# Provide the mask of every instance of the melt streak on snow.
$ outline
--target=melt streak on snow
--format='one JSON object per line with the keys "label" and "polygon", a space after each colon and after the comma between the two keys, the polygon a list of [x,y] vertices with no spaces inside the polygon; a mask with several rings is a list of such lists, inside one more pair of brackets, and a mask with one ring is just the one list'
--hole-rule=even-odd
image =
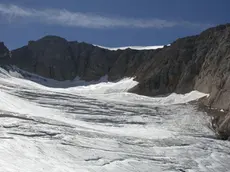
{"label": "melt streak on snow", "polygon": [[115,83],[106,82],[106,77],[102,78],[100,83],[95,82],[87,83],[79,80],[64,82],[60,82],[49,80],[33,75],[31,77],[25,78],[17,72],[9,72],[0,68],[0,172],[99,172],[156,172],[161,171],[176,172],[198,172],[209,171],[226,172],[230,167],[230,143],[224,141],[216,140],[214,134],[208,127],[209,121],[204,113],[197,110],[197,106],[186,103],[206,95],[196,91],[183,95],[172,94],[167,97],[151,98],[128,93],[127,90],[137,84],[132,78],[127,78]]}

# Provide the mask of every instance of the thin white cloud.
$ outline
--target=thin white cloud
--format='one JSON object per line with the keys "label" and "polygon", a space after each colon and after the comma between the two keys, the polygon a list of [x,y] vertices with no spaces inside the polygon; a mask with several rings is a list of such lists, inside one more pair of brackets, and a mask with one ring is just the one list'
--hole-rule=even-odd
{"label": "thin white cloud", "polygon": [[75,27],[94,28],[113,28],[117,27],[122,28],[169,28],[177,26],[184,27],[192,27],[205,28],[211,26],[210,24],[206,24],[194,23],[186,21],[171,21],[159,19],[142,19],[124,18],[120,18],[108,17],[99,15],[77,12],[71,12],[66,10],[58,9],[47,9],[41,10],[29,8],[21,7],[16,5],[12,5],[0,4],[0,17],[6,21],[11,22],[23,21],[32,22],[41,22],[47,24],[54,24],[58,25]]}

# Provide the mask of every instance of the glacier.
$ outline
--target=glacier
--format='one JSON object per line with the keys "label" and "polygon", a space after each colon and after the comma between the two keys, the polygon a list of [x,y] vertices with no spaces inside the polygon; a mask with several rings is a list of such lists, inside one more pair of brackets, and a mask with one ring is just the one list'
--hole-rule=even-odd
{"label": "glacier", "polygon": [[100,82],[85,82],[77,78],[73,81],[60,82],[30,74],[26,75],[17,70],[7,71],[1,68],[0,70],[0,172],[77,172],[159,172],[163,171],[174,172],[226,172],[230,167],[230,142],[218,140],[210,127],[210,120],[206,113],[198,108],[196,103],[188,103],[208,95],[195,91],[182,95],[174,93],[164,97],[146,97],[126,92],[137,84],[131,77],[113,83],[107,81],[106,76],[101,78]]}

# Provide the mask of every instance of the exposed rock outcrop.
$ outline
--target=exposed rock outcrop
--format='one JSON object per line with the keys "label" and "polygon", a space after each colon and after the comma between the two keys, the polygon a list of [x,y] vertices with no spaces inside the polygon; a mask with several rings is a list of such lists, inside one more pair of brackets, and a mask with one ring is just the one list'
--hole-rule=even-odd
{"label": "exposed rock outcrop", "polygon": [[[130,90],[130,92],[150,96],[162,95],[174,92],[180,93],[184,93],[195,90],[211,94],[207,99],[201,99],[204,104],[212,108],[223,109],[228,113],[230,106],[230,24],[226,24],[211,28],[203,32],[199,35],[178,39],[169,46],[165,46],[164,48],[155,50],[143,50],[139,51],[130,49],[113,51],[97,47],[87,43],[71,42],[56,36],[48,36],[36,41],[30,41],[27,46],[11,51],[12,57],[4,45],[0,43],[0,50],[1,64],[15,65],[20,68],[29,72],[35,73],[42,76],[52,78],[58,80],[70,80],[78,76],[85,80],[97,80],[103,76],[108,75],[108,79],[112,81],[126,77],[135,76],[139,84]],[[230,135],[230,129],[229,125],[230,114],[216,120],[216,130],[225,137]]]}
{"label": "exposed rock outcrop", "polygon": [[220,115],[220,112],[217,116],[216,113],[212,118],[212,126],[216,133],[219,138],[225,140],[230,140],[230,134],[229,136],[230,130],[230,113],[221,113]]}

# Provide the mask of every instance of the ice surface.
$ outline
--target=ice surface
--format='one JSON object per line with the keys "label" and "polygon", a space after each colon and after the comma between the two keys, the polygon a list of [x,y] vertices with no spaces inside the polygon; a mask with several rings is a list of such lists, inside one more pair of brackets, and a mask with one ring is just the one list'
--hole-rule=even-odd
{"label": "ice surface", "polygon": [[108,82],[105,75],[98,83],[97,81],[88,83],[77,78],[73,81],[59,82],[26,73],[19,73],[15,70],[8,72],[0,68],[0,165],[0,172],[77,172],[156,172],[160,171],[179,172],[200,172],[208,171],[227,172],[230,167],[230,143],[215,139],[215,134],[208,128],[209,120],[205,113],[197,110],[196,106],[188,102],[208,95],[195,91],[184,95],[172,94],[166,97],[151,98],[130,93],[126,91],[138,83],[131,78],[126,78],[115,83]]}

